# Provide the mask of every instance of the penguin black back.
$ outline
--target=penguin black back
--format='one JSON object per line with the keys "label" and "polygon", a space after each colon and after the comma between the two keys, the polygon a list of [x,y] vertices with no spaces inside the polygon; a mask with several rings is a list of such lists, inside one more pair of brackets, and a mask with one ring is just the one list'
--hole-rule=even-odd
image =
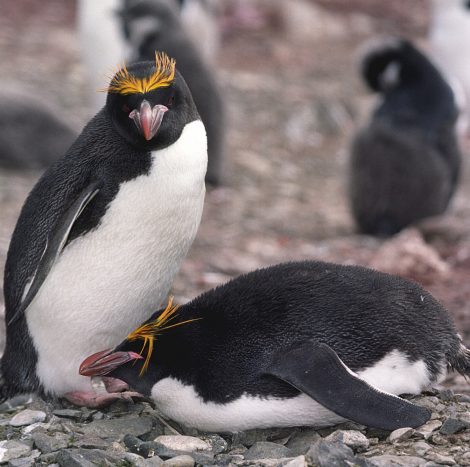
{"label": "penguin black back", "polygon": [[368,53],[362,62],[362,74],[369,87],[382,95],[382,100],[374,110],[369,124],[357,134],[352,145],[350,171],[350,197],[353,216],[362,232],[377,235],[392,235],[417,220],[444,212],[456,188],[460,167],[461,156],[456,133],[458,110],[452,90],[435,66],[407,40],[395,39],[387,42]]}

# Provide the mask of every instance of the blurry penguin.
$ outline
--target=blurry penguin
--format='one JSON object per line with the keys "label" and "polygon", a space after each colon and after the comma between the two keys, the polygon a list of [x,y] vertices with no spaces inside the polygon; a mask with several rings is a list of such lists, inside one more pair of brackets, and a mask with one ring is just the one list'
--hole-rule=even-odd
{"label": "blurry penguin", "polygon": [[[180,17],[179,4],[177,0],[107,0],[103,3],[92,0],[81,0],[80,4],[79,25],[85,64],[88,72],[94,77],[91,81],[99,89],[98,80],[111,69],[111,64],[117,62],[133,62],[152,59],[156,49],[164,51],[177,60],[179,69],[185,78],[207,132],[209,160],[206,181],[214,185],[219,184],[222,179],[224,143],[224,111],[222,98],[213,71],[208,66],[189,37]],[[183,2],[181,16],[189,18],[192,12],[200,11],[204,4],[203,0],[188,0]],[[96,111],[101,107],[100,96],[96,96]],[[206,26],[204,34],[210,28]],[[97,48],[94,43],[100,44]]]}
{"label": "blurry penguin", "polygon": [[43,170],[51,165],[63,155],[73,142],[77,134],[65,120],[58,110],[53,108],[50,104],[40,101],[34,96],[21,92],[10,91],[1,93],[0,98],[2,103],[0,107],[0,167],[15,170]]}
{"label": "blurry penguin", "polygon": [[64,396],[76,403],[91,405],[99,404],[87,378],[79,376],[77,368],[92,348],[99,351],[104,340],[115,346],[129,330],[147,318],[149,308],[161,305],[196,234],[201,217],[205,192],[204,178],[207,164],[207,144],[205,131],[184,78],[175,70],[175,62],[164,54],[157,54],[153,62],[142,62],[119,70],[109,85],[106,105],[89,123],[64,157],[50,167],[32,190],[23,207],[11,240],[5,270],[4,287],[7,329],[6,346],[1,362],[3,382],[0,388],[0,400],[21,393],[36,392],[54,396]]}
{"label": "blurry penguin", "polygon": [[408,41],[401,39],[391,39],[367,53],[362,64],[362,74],[369,87],[382,95],[382,100],[374,111],[368,126],[359,132],[353,141],[349,177],[350,200],[353,215],[361,232],[385,237],[394,234],[410,224],[423,218],[444,213],[453,194],[458,180],[461,158],[456,132],[456,124],[459,111],[451,88],[433,64]]}
{"label": "blurry penguin", "polygon": [[175,58],[192,94],[197,108],[207,132],[208,146],[208,165],[206,181],[214,185],[220,184],[222,178],[224,153],[224,113],[223,102],[212,70],[207,67],[192,44],[181,25],[181,21],[173,8],[169,6],[167,1],[159,0],[125,0],[125,6],[122,12],[125,34],[128,41],[135,55],[131,55],[131,61],[146,59],[152,56],[154,50],[163,50]]}
{"label": "blurry penguin", "polygon": [[463,129],[468,130],[468,124],[470,117],[470,53],[467,46],[470,42],[470,0],[432,0],[432,18],[429,36],[429,40],[433,57],[443,73],[447,76],[451,84],[463,91],[460,102],[465,111],[463,115],[465,119],[460,122]]}
{"label": "blurry penguin", "polygon": [[178,308],[170,306],[157,312],[144,324],[130,333],[120,345],[88,357],[80,367],[81,374],[91,376],[106,375],[126,381],[133,389],[153,398],[160,412],[181,424],[212,432],[231,432],[255,428],[307,425],[321,427],[340,423],[347,419],[386,430],[421,425],[431,417],[428,411],[396,396],[400,394],[419,394],[425,387],[443,380],[448,368],[470,376],[470,352],[462,343],[447,312],[432,296],[419,286],[404,279],[357,266],[344,266],[318,262],[302,262],[281,264],[249,273],[205,293]]}

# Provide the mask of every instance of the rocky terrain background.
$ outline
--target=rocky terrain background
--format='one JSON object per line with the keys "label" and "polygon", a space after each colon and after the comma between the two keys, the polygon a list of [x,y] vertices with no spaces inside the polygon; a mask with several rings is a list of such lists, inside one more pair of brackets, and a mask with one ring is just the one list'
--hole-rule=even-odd
{"label": "rocky terrain background", "polygon": [[[429,2],[425,0],[398,0],[390,3],[377,0],[295,0],[283,1],[253,0],[249,18],[224,18],[224,38],[216,72],[226,99],[228,114],[228,143],[225,186],[208,191],[203,219],[197,239],[173,287],[177,300],[182,302],[238,274],[262,266],[293,259],[315,259],[365,265],[401,274],[422,283],[447,307],[466,343],[470,346],[470,176],[466,159],[460,187],[449,212],[443,218],[427,220],[386,242],[357,234],[349,213],[346,183],[349,144],[354,133],[366,120],[375,100],[360,82],[357,71],[358,49],[364,41],[383,34],[406,34],[425,48],[429,19]],[[416,399],[434,410],[433,421],[418,430],[409,429],[392,435],[353,425],[325,430],[265,430],[228,436],[204,435],[162,422],[148,402],[119,403],[104,411],[88,411],[22,398],[0,409],[0,463],[17,466],[58,464],[63,466],[118,465],[185,465],[288,465],[292,467],[308,464],[331,466],[355,465],[394,466],[470,465],[470,386],[463,378],[452,375],[439,390]],[[2,0],[0,7],[0,92],[16,89],[30,91],[57,107],[64,119],[79,131],[89,116],[88,95],[74,23],[75,2],[70,0]],[[0,263],[3,267],[12,229],[24,200],[39,174],[0,171]],[[465,139],[464,146],[467,153],[470,145]]]}

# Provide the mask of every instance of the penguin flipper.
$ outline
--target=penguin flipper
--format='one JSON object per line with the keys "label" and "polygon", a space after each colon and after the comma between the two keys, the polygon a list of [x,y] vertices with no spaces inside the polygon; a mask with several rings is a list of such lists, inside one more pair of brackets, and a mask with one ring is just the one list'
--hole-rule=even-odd
{"label": "penguin flipper", "polygon": [[59,219],[50,233],[45,247],[28,290],[13,316],[8,322],[7,325],[14,323],[26,310],[36,295],[63,249],[75,222],[88,204],[100,190],[100,182],[93,182],[81,191],[77,197]]}
{"label": "penguin flipper", "polygon": [[429,420],[431,414],[428,409],[413,404],[394,395],[376,389],[354,374],[328,345],[309,341],[277,356],[267,372],[287,382],[338,415],[364,425],[387,430],[392,430],[403,427],[417,427]]}

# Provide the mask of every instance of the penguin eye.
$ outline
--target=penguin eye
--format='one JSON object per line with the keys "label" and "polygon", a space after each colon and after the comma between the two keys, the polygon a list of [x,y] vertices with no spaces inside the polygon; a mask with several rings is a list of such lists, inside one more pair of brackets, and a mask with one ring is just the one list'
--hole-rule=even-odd
{"label": "penguin eye", "polygon": [[174,94],[172,94],[169,98],[167,103],[167,107],[171,107],[173,105],[174,101]]}
{"label": "penguin eye", "polygon": [[129,113],[130,111],[130,109],[127,104],[124,104],[122,107],[122,111],[125,113]]}

